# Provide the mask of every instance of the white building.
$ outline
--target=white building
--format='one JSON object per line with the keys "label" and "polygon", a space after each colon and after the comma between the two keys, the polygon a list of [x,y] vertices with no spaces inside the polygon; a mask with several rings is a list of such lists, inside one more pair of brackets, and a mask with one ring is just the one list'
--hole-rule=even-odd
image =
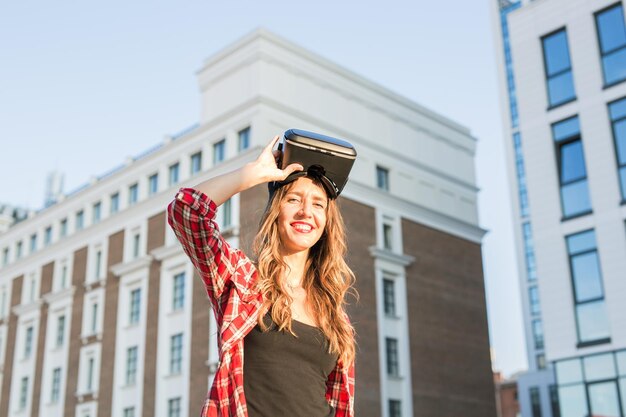
{"label": "white building", "polygon": [[[520,400],[523,416],[626,416],[626,302],[626,281],[623,276],[626,269],[626,137],[623,128],[626,100],[626,28],[622,3],[603,0],[580,1],[544,0],[528,2],[499,2],[498,27],[504,114],[510,183],[513,187],[519,262],[530,369],[524,384],[520,378]],[[542,372],[546,362],[552,365]],[[554,384],[550,393],[547,386]]]}
{"label": "white building", "polygon": [[[357,415],[393,417],[432,414],[443,409],[444,415],[495,416],[480,248],[483,231],[478,226],[474,161],[476,142],[467,129],[326,60],[260,29],[208,59],[197,75],[203,104],[199,123],[86,185],[0,235],[0,251],[5,254],[0,275],[0,416],[193,416],[199,413],[217,363],[215,330],[204,288],[166,223],[165,208],[180,186],[190,186],[253,160],[271,137],[293,126],[346,139],[355,145],[359,155],[350,180],[340,199],[349,235],[349,261],[357,276],[361,301],[349,310],[359,336],[356,399]],[[237,195],[219,209],[221,229],[233,245],[249,248],[259,217],[268,197],[266,187],[260,186]]]}

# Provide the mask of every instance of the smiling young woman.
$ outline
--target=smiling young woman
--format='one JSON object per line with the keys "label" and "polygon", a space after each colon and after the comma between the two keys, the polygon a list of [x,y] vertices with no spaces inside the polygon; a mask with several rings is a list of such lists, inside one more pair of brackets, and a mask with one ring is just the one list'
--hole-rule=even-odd
{"label": "smiling young woman", "polygon": [[272,192],[254,243],[254,262],[239,250],[231,247],[221,235],[214,219],[218,206],[235,194],[259,184],[285,180],[291,173],[304,170],[300,164],[292,164],[281,170],[276,163],[281,153],[272,150],[278,139],[278,135],[266,147],[255,161],[235,171],[208,180],[192,188],[182,188],[168,208],[168,220],[205,284],[217,320],[220,363],[202,412],[203,416],[304,416],[309,417],[354,416],[354,332],[345,312],[345,297],[354,282],[354,276],[344,259],[346,251],[344,225],[335,199],[329,197],[318,176],[311,173],[279,186]]}

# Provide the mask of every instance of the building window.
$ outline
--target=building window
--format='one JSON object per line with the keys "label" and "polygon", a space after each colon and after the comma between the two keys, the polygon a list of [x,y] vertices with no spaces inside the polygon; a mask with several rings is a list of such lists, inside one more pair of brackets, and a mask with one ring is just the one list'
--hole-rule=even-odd
{"label": "building window", "polygon": [[76,230],[82,230],[84,227],[84,212],[83,210],[79,210],[76,214]]}
{"label": "building window", "polygon": [[217,164],[225,160],[225,139],[223,139],[213,145],[213,164]]}
{"label": "building window", "polygon": [[3,266],[6,266],[9,262],[9,249],[8,247],[3,249]]}
{"label": "building window", "polygon": [[97,301],[92,304],[91,325],[91,333],[94,334],[97,332],[98,309],[98,306],[99,308]]}
{"label": "building window", "polygon": [[520,212],[521,216],[525,217],[529,215],[529,206],[525,172],[523,155],[521,141],[521,137],[520,133],[516,133],[513,135],[516,166],[516,170],[518,186],[518,191],[520,206]]}
{"label": "building window", "polygon": [[102,252],[103,251],[99,250],[96,253],[96,258],[94,275],[97,280],[101,277],[102,263]]}
{"label": "building window", "polygon": [[626,29],[624,21],[623,9],[621,3],[619,3],[595,14],[598,38],[600,49],[604,80],[604,85],[609,86],[620,82],[626,79]]}
{"label": "building window", "polygon": [[522,227],[523,231],[524,245],[527,274],[528,281],[535,281],[537,277],[535,258],[533,244],[531,225],[529,222],[525,222]]}
{"label": "building window", "polygon": [[376,166],[377,188],[382,190],[389,191],[389,170],[385,168],[378,166]]}
{"label": "building window", "polygon": [[182,361],[183,337],[182,333],[171,336],[170,357],[170,374],[180,374],[182,371]]}
{"label": "building window", "polygon": [[550,403],[551,407],[552,417],[561,417],[559,403],[558,390],[556,385],[550,385],[549,388]]}
{"label": "building window", "polygon": [[56,344],[57,348],[63,346],[64,342],[65,332],[65,317],[66,316],[62,315],[58,317],[57,322]]}
{"label": "building window", "polygon": [[44,232],[44,246],[48,246],[52,241],[52,228],[51,226],[47,226]]}
{"label": "building window", "polygon": [[131,206],[135,204],[138,200],[138,183],[135,183],[129,186],[129,188],[128,205]]}
{"label": "building window", "polygon": [[98,223],[101,219],[101,202],[96,202],[93,206],[93,213],[92,211],[93,217],[92,215],[93,224],[94,224]]}
{"label": "building window", "polygon": [[179,163],[175,163],[169,167],[169,186],[171,186],[177,184],[179,180]]}
{"label": "building window", "polygon": [[221,208],[222,214],[223,214],[222,219],[222,225],[225,229],[226,228],[232,225],[232,206],[231,199],[227,199],[224,203]]}
{"label": "building window", "polygon": [[67,218],[65,218],[60,221],[60,237],[64,237],[67,235],[67,231],[68,231],[67,227],[68,221],[67,223]]}
{"label": "building window", "polygon": [[133,259],[138,258],[140,253],[140,233],[139,235],[138,233],[133,235],[132,254]]}
{"label": "building window", "polygon": [[26,408],[28,395],[28,377],[22,377],[21,382],[20,390],[19,403],[19,409],[22,410]]}
{"label": "building window", "polygon": [[383,248],[387,250],[393,250],[393,230],[392,225],[385,223],[383,225]]}
{"label": "building window", "polygon": [[135,417],[134,407],[128,407],[123,409],[123,417]]}
{"label": "building window", "polygon": [[389,417],[401,417],[401,401],[399,400],[390,399],[388,402],[389,408]]}
{"label": "building window", "polygon": [[575,99],[575,92],[566,31],[564,28],[558,31],[542,38],[544,61],[544,67],[546,76],[549,107],[554,107],[566,103]]}
{"label": "building window", "polygon": [[250,127],[248,127],[238,132],[238,148],[240,152],[249,148],[250,142]]}
{"label": "building window", "polygon": [[88,358],[87,379],[87,392],[92,392],[94,387],[93,386],[94,370],[94,366],[95,362],[93,357]]}
{"label": "building window", "polygon": [[134,385],[136,382],[137,365],[137,361],[138,349],[136,345],[127,349],[126,374],[126,385]]}
{"label": "building window", "polygon": [[543,349],[544,347],[544,341],[542,324],[541,320],[537,319],[536,319],[532,321],[532,327],[535,349]]}
{"label": "building window", "polygon": [[158,191],[158,173],[155,173],[149,177],[149,186],[148,193],[149,195],[153,195],[157,193]]}
{"label": "building window", "polygon": [[181,413],[181,399],[182,398],[178,397],[177,398],[173,398],[168,400],[168,417],[180,417]]}
{"label": "building window", "polygon": [[25,339],[24,358],[28,358],[30,357],[32,353],[33,333],[33,327],[31,326],[27,328],[25,335]]}
{"label": "building window", "polygon": [[61,368],[55,368],[53,371],[51,388],[51,392],[50,399],[51,403],[56,403],[59,401],[60,393],[60,384],[61,372]]}
{"label": "building window", "polygon": [[16,259],[20,259],[22,257],[23,247],[23,243],[22,241],[18,241],[16,245]]}
{"label": "building window", "polygon": [[386,351],[387,373],[388,376],[399,377],[399,364],[398,347],[398,343],[397,339],[393,338],[385,338],[386,346]]}
{"label": "building window", "polygon": [[552,125],[552,132],[555,143],[557,159],[557,163],[563,216],[567,218],[591,212],[591,204],[589,196],[588,184],[582,142],[580,133],[579,118],[575,116],[556,123]]}
{"label": "building window", "polygon": [[533,286],[529,287],[529,298],[530,308],[531,314],[535,315],[539,315],[540,313],[540,304],[539,300],[538,287],[536,286]]}
{"label": "building window", "polygon": [[611,121],[618,169],[618,174],[620,182],[621,197],[622,201],[626,201],[626,98],[624,98],[609,104],[609,112]]}
{"label": "building window", "polygon": [[546,361],[545,354],[538,354],[537,356],[536,354],[537,368],[540,369],[546,369],[547,365]]}
{"label": "building window", "polygon": [[530,389],[531,409],[532,413],[532,417],[540,417],[542,416],[541,409],[540,392],[538,387],[531,387]]}
{"label": "building window", "polygon": [[191,168],[190,175],[194,175],[200,172],[202,167],[201,168],[202,162],[202,152],[200,151],[190,156],[192,157],[191,158],[190,170]]}
{"label": "building window", "polygon": [[395,283],[393,279],[383,278],[383,293],[384,311],[386,316],[394,317],[396,316],[395,293]]}
{"label": "building window", "polygon": [[61,288],[66,288],[67,274],[67,266],[65,265],[63,265],[61,271]]}
{"label": "building window", "polygon": [[34,253],[37,249],[37,234],[33,234],[30,238],[30,253]]}
{"label": "building window", "polygon": [[178,310],[184,308],[184,300],[185,278],[185,273],[181,273],[174,276],[173,283],[173,297],[172,310]]}
{"label": "building window", "polygon": [[583,343],[608,340],[610,336],[608,318],[606,313],[600,264],[594,230],[590,230],[566,237],[574,296],[579,342]]}
{"label": "building window", "polygon": [[141,289],[138,288],[131,291],[130,301],[129,318],[129,324],[135,324],[139,322],[140,316],[141,294]]}
{"label": "building window", "polygon": [[113,214],[118,212],[119,210],[119,193],[115,192],[117,193],[112,194],[110,198],[110,213]]}

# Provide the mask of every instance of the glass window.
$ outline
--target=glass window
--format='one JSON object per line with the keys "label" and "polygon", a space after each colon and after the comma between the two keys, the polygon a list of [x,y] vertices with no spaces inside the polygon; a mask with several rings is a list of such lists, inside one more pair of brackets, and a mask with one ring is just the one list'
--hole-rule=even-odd
{"label": "glass window", "polygon": [[185,278],[185,273],[181,273],[174,276],[173,283],[173,301],[172,310],[178,310],[184,308],[184,300]]}
{"label": "glass window", "polygon": [[591,416],[605,416],[610,417],[614,416],[619,417],[620,413],[618,398],[617,385],[615,381],[607,382],[588,384],[588,389],[591,412]]}
{"label": "glass window", "polygon": [[136,183],[129,186],[129,206],[131,206],[135,204],[138,200],[138,183]]}
{"label": "glass window", "polygon": [[182,333],[171,336],[170,357],[170,374],[178,374],[182,372],[182,351],[183,347],[182,345],[183,341],[182,337],[183,337]]}
{"label": "glass window", "polygon": [[97,331],[98,310],[98,306],[99,308],[97,301],[92,304],[91,325],[91,330],[92,334],[96,333]]}
{"label": "glass window", "polygon": [[47,226],[44,233],[44,245],[47,246],[52,242],[52,228],[51,226]]}
{"label": "glass window", "polygon": [[531,387],[530,390],[530,396],[532,413],[532,417],[542,417],[541,406],[540,392],[538,387]]}
{"label": "glass window", "polygon": [[61,368],[55,368],[53,371],[51,389],[51,393],[50,400],[52,403],[56,403],[59,401],[60,389]]}
{"label": "glass window", "polygon": [[98,279],[101,277],[102,263],[102,252],[103,251],[99,250],[96,253],[96,258],[94,274],[95,278]]}
{"label": "glass window", "polygon": [[76,230],[80,230],[84,228],[84,212],[85,211],[81,210],[76,213]]}
{"label": "glass window", "polygon": [[123,409],[123,417],[135,417],[135,411],[134,407],[128,407]]}
{"label": "glass window", "polygon": [[99,222],[101,219],[101,202],[96,202],[93,206],[93,210],[92,215],[93,213],[92,219],[94,224]]}
{"label": "glass window", "polygon": [[565,237],[569,254],[574,296],[576,304],[576,314],[577,318],[579,342],[586,342],[608,338],[609,334],[608,318],[606,315],[599,256],[597,252],[595,234],[594,230],[590,230]]}
{"label": "glass window", "polygon": [[552,124],[552,131],[555,142],[560,186],[563,216],[566,218],[590,212],[591,210],[583,149],[579,123],[577,116]]}
{"label": "glass window", "polygon": [[130,301],[129,318],[129,324],[134,324],[139,322],[140,316],[141,294],[141,289],[138,288],[131,291]]}
{"label": "glass window", "polygon": [[197,174],[201,171],[202,159],[202,152],[200,151],[191,156],[191,175]]}
{"label": "glass window", "polygon": [[386,338],[386,344],[387,374],[390,376],[399,376],[399,366],[398,347],[398,343],[397,339],[393,338]]}
{"label": "glass window", "polygon": [[240,131],[239,130],[238,137],[239,151],[242,151],[248,149],[250,144],[250,128],[248,127],[244,129]]}
{"label": "glass window", "polygon": [[158,173],[153,173],[149,178],[149,195],[157,194],[158,190]]}
{"label": "glass window", "polygon": [[9,262],[9,249],[8,247],[3,249],[3,266],[6,266]]}
{"label": "glass window", "polygon": [[626,98],[625,98],[609,104],[609,111],[611,119],[613,136],[617,163],[618,175],[620,182],[621,199],[626,201]]}
{"label": "glass window", "polygon": [[560,413],[561,417],[589,417],[587,410],[587,403],[585,389],[585,387],[582,383],[570,386],[560,386],[558,390],[560,409]]}
{"label": "glass window", "polygon": [[95,362],[93,357],[88,358],[87,380],[87,392],[92,392],[94,387],[93,385],[94,373],[94,366]]}
{"label": "glass window", "polygon": [[523,155],[521,141],[521,135],[516,132],[513,136],[515,155],[519,197],[520,203],[520,214],[525,217],[529,215],[529,209],[527,189]]}
{"label": "glass window", "polygon": [[115,193],[111,195],[110,200],[110,213],[113,214],[119,211],[119,193]]}
{"label": "glass window", "polygon": [[385,168],[378,166],[376,168],[377,184],[377,188],[381,189],[382,190],[389,191],[389,170]]}
{"label": "glass window", "polygon": [[133,258],[135,258],[139,257],[140,251],[140,234],[135,234],[134,236],[133,234],[133,239],[132,254]]}
{"label": "glass window", "polygon": [[31,326],[26,329],[25,338],[24,358],[28,358],[30,357],[32,353],[33,333],[33,327]]}
{"label": "glass window", "polygon": [[18,241],[16,244],[16,259],[20,259],[22,257],[23,247],[23,243],[22,241]]}
{"label": "glass window", "polygon": [[182,398],[178,397],[177,398],[169,399],[168,402],[168,417],[180,417],[181,415],[181,399]]}
{"label": "glass window", "polygon": [[569,360],[559,361],[556,364],[556,371],[558,384],[561,385],[582,382],[583,380],[581,363],[580,359],[577,358]]}
{"label": "glass window", "polygon": [[401,401],[399,400],[390,399],[389,402],[389,417],[401,417]]}
{"label": "glass window", "polygon": [[618,4],[595,14],[600,49],[604,80],[605,86],[611,85],[617,83],[626,79],[626,29],[624,21],[623,9],[621,4]]}
{"label": "glass window", "polygon": [[217,164],[225,160],[225,139],[222,139],[213,145],[213,164]]}
{"label": "glass window", "polygon": [[603,354],[590,356],[583,358],[583,364],[586,381],[594,381],[613,378],[616,378],[616,373],[613,355],[614,354],[611,353],[607,354]]}
{"label": "glass window", "polygon": [[618,370],[618,374],[621,376],[626,376],[626,350],[622,350],[624,351],[617,352],[616,355],[616,359]]}
{"label": "glass window", "polygon": [[56,345],[57,347],[61,347],[64,343],[65,331],[65,317],[66,316],[62,315],[58,317],[57,322]]}
{"label": "glass window", "polygon": [[383,278],[384,311],[387,316],[396,317],[395,296],[395,282],[391,279]]}
{"label": "glass window", "polygon": [[533,332],[534,344],[536,349],[543,349],[544,347],[544,340],[543,333],[542,324],[541,320],[537,319],[536,319],[532,321],[532,328]]}
{"label": "glass window", "polygon": [[566,30],[562,30],[546,36],[542,40],[544,59],[544,65],[546,76],[549,107],[552,107],[560,105],[575,99],[575,93]]}
{"label": "glass window", "polygon": [[529,287],[529,299],[531,314],[536,315],[540,314],[540,305],[539,300],[538,287],[533,285],[533,286]]}
{"label": "glass window", "polygon": [[383,224],[383,245],[384,249],[389,250],[393,250],[393,230],[392,225],[388,224],[384,223],[386,224]]}
{"label": "glass window", "polygon": [[175,163],[169,167],[169,186],[176,185],[179,181],[179,163]]}
{"label": "glass window", "polygon": [[545,369],[547,365],[546,361],[545,354],[540,354],[536,355],[537,368],[540,369]]}
{"label": "glass window", "polygon": [[67,218],[65,218],[60,221],[60,235],[61,237],[65,237],[67,234],[68,229],[67,228]]}
{"label": "glass window", "polygon": [[552,417],[560,417],[560,411],[558,394],[558,390],[556,385],[550,385],[549,388],[550,403],[551,407]]}
{"label": "glass window", "polygon": [[221,208],[222,214],[223,214],[222,219],[222,225],[224,228],[228,227],[232,225],[232,206],[231,199],[227,199],[224,203]]}
{"label": "glass window", "polygon": [[137,361],[138,349],[136,345],[127,349],[126,374],[126,385],[134,385],[136,382],[137,365]]}
{"label": "glass window", "polygon": [[28,377],[22,377],[21,382],[20,390],[19,403],[19,409],[25,409],[26,407],[28,395]]}
{"label": "glass window", "polygon": [[30,238],[30,253],[32,253],[36,251],[37,249],[37,234],[33,234]]}

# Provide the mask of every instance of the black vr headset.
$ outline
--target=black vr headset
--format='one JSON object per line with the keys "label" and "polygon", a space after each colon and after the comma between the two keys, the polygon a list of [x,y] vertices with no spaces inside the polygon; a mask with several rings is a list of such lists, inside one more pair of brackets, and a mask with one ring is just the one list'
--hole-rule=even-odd
{"label": "black vr headset", "polygon": [[280,168],[283,169],[292,163],[300,163],[305,170],[292,173],[283,181],[270,182],[268,186],[270,194],[270,199],[278,188],[293,181],[302,176],[308,176],[318,179],[322,184],[329,198],[334,200],[340,194],[346,183],[353,164],[356,158],[356,149],[347,141],[312,132],[295,129],[289,129],[284,134],[283,140],[279,145],[278,149],[282,151],[282,158],[279,162]]}

